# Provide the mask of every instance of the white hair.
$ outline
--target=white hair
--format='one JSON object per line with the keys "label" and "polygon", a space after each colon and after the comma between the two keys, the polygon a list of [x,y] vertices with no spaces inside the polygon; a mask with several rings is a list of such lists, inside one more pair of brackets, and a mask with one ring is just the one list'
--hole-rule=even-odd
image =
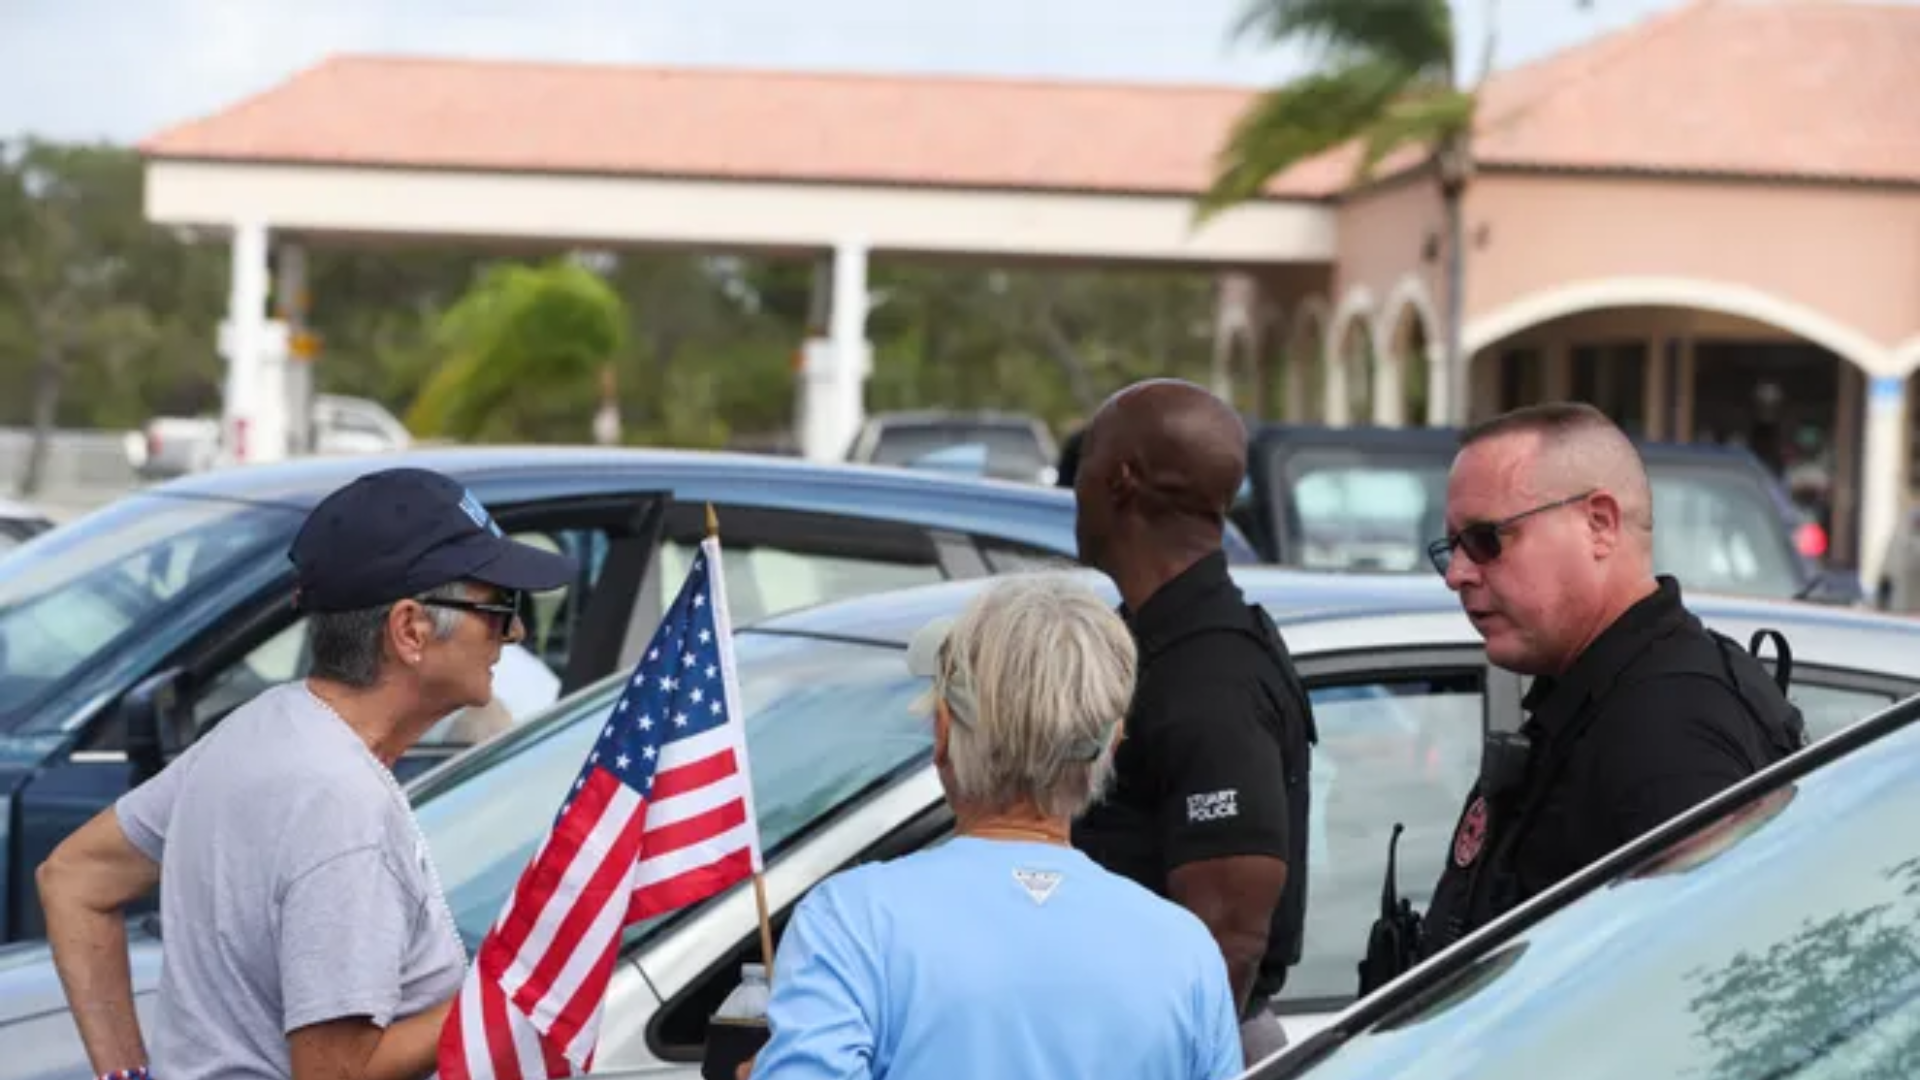
{"label": "white hair", "polygon": [[1137,661],[1135,644],[1123,620],[1091,590],[1060,574],[1036,573],[1001,577],[976,598],[952,626],[941,649],[939,670],[929,696],[944,699],[953,718],[949,729],[948,754],[955,799],[995,812],[1030,803],[1052,817],[1074,817],[1103,794],[1111,777],[1116,731],[1124,721],[1133,695]]}

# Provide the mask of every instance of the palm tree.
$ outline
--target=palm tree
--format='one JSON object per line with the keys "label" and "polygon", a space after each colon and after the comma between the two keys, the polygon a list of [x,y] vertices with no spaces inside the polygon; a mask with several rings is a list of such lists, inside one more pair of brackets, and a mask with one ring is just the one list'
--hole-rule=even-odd
{"label": "palm tree", "polygon": [[406,425],[416,436],[470,440],[534,441],[558,428],[573,427],[583,442],[594,407],[599,403],[597,374],[622,350],[628,319],[623,299],[593,270],[576,259],[562,258],[539,265],[504,263],[492,266],[444,316],[437,329],[436,344],[444,360],[428,379],[406,415]]}
{"label": "palm tree", "polygon": [[1270,43],[1299,42],[1318,47],[1322,55],[1319,70],[1261,95],[1239,119],[1221,151],[1216,179],[1199,203],[1201,221],[1231,206],[1257,198],[1273,178],[1296,164],[1336,148],[1355,145],[1360,151],[1356,180],[1366,181],[1385,158],[1406,147],[1420,147],[1441,188],[1447,232],[1446,398],[1457,411],[1463,390],[1461,344],[1464,271],[1462,198],[1472,173],[1472,136],[1479,91],[1492,67],[1498,0],[1485,0],[1487,33],[1482,69],[1472,85],[1464,85],[1458,72],[1456,27],[1448,0],[1250,0],[1235,29],[1235,37],[1257,35]]}

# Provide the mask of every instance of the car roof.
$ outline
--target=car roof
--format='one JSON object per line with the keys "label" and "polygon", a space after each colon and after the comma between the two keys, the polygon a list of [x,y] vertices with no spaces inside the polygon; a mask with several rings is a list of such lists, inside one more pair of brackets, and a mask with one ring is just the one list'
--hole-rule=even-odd
{"label": "car roof", "polygon": [[0,497],[0,519],[41,521],[50,520],[49,515],[38,507],[22,502]]}
{"label": "car roof", "polygon": [[1039,485],[970,477],[965,478],[867,465],[723,451],[555,446],[422,447],[385,453],[305,457],[286,461],[215,469],[175,479],[145,490],[162,495],[283,504],[305,509],[358,476],[378,469],[407,466],[436,470],[472,487],[484,502],[488,493],[537,484],[584,492],[629,488],[637,481],[671,490],[678,484],[700,482],[769,489],[756,504],[781,504],[780,493],[792,486],[804,491],[824,484],[880,501],[976,498],[990,492],[997,505],[1017,504],[1052,513],[1072,507],[1072,493]]}
{"label": "car roof", "polygon": [[1516,940],[1604,891],[1652,857],[1704,832],[1735,811],[1758,801],[1769,793],[1829,770],[1845,770],[1857,756],[1920,721],[1919,698],[1907,698],[1805,747],[1680,812],[1569,875],[1361,999],[1303,1043],[1275,1053],[1251,1069],[1248,1075],[1311,1076],[1325,1052],[1355,1033],[1394,1023],[1411,1003],[1437,1001],[1463,972],[1506,950]]}
{"label": "car roof", "polygon": [[993,409],[922,409],[894,411],[872,414],[870,422],[879,427],[897,426],[936,425],[959,423],[974,425],[1000,425],[1025,428],[1041,426],[1037,417],[1023,412]]}
{"label": "car roof", "polygon": [[[1288,445],[1358,449],[1442,451],[1450,457],[1458,448],[1464,429],[1454,427],[1395,428],[1387,427],[1338,427],[1309,424],[1270,423],[1256,426],[1250,440],[1259,449]],[[1745,446],[1704,443],[1688,443],[1632,438],[1645,461],[1664,464],[1717,463],[1761,468],[1759,459]]]}
{"label": "car roof", "polygon": [[[1250,599],[1265,606],[1282,629],[1313,625],[1313,651],[1449,644],[1477,647],[1481,642],[1452,594],[1438,576],[1388,573],[1339,573],[1265,565],[1229,567],[1232,577]],[[1899,673],[1920,680],[1920,621],[1815,603],[1683,592],[1690,611],[1726,632],[1779,628],[1796,657],[1839,668]],[[984,578],[920,586],[850,598],[776,614],[743,629],[875,642],[904,648],[915,632],[933,619],[955,613],[997,578]],[[1067,572],[1110,603],[1119,604],[1118,593],[1104,574],[1077,568]]]}
{"label": "car roof", "polygon": [[[1399,574],[1340,574],[1271,566],[1232,566],[1232,578],[1254,599],[1267,606],[1282,625],[1307,613],[1382,611],[1416,612],[1457,610],[1457,604],[1438,578]],[[787,611],[752,624],[755,630],[857,639],[904,647],[918,629],[931,619],[956,612],[996,578],[981,578],[905,588]],[[1062,570],[1110,603],[1119,605],[1119,594],[1105,574],[1076,568]]]}

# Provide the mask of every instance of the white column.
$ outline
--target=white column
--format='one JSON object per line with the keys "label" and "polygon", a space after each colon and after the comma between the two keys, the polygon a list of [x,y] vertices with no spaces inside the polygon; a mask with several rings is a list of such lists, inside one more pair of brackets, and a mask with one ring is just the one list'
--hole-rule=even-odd
{"label": "white column", "polygon": [[307,341],[308,283],[306,250],[297,243],[283,243],[278,246],[278,262],[273,291],[278,317],[286,327],[291,345],[285,375],[286,446],[288,456],[302,456],[312,451],[313,356],[302,354],[301,343]]}
{"label": "white column", "polygon": [[864,421],[864,383],[871,369],[870,347],[864,334],[870,303],[867,282],[867,247],[863,241],[847,240],[836,246],[833,259],[831,299],[827,341],[808,341],[803,358],[799,414],[799,440],[802,454],[812,461],[842,461]]}
{"label": "white column", "polygon": [[1315,412],[1308,399],[1311,387],[1310,366],[1319,362],[1319,350],[1310,343],[1304,350],[1299,343],[1299,336],[1289,338],[1289,345],[1284,354],[1285,394],[1283,420],[1288,423],[1305,423]]}
{"label": "white column", "polygon": [[261,391],[266,380],[264,369],[268,329],[267,305],[269,276],[268,229],[262,221],[237,221],[232,228],[229,303],[224,344],[227,363],[222,426],[223,443],[222,460],[239,464],[260,459],[262,420],[272,423],[262,406]]}
{"label": "white column", "polygon": [[1867,402],[1863,452],[1860,558],[1861,581],[1871,597],[1877,585],[1890,541],[1906,500],[1909,435],[1907,422],[1905,377],[1876,375],[1871,381]]}
{"label": "white column", "polygon": [[1350,397],[1348,387],[1348,372],[1349,364],[1346,334],[1340,335],[1338,341],[1330,334],[1322,346],[1321,362],[1323,366],[1323,421],[1327,426],[1342,427],[1350,423]]}
{"label": "white column", "polygon": [[1374,350],[1372,378],[1372,421],[1378,426],[1396,428],[1404,426],[1405,403],[1404,380],[1404,365],[1413,361],[1406,356],[1397,335],[1375,333],[1375,340],[1386,344]]}
{"label": "white column", "polygon": [[1446,427],[1452,424],[1452,400],[1456,382],[1453,371],[1447,365],[1444,347],[1428,342],[1424,356],[1415,358],[1413,362],[1425,364],[1427,373],[1427,411],[1426,422],[1429,427]]}

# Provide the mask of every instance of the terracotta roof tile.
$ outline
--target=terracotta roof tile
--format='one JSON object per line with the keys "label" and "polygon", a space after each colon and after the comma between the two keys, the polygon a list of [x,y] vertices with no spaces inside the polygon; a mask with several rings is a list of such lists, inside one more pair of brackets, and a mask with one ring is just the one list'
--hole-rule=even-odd
{"label": "terracotta roof tile", "polygon": [[1251,98],[1247,89],[671,69],[351,56],[331,59],[221,113],[165,131],[142,145],[153,156],[883,183],[925,183],[957,186],[1192,193],[1208,181],[1220,136]]}
{"label": "terracotta roof tile", "polygon": [[1695,3],[1617,35],[1498,76],[1487,88],[1476,149],[1483,162],[1556,168],[1613,169],[1920,182],[1920,97],[1910,93],[1920,57],[1920,6],[1831,0],[1723,0]]}
{"label": "terracotta roof tile", "polygon": [[[1244,88],[779,73],[350,56],[331,59],[218,114],[169,129],[142,144],[150,156],[513,170],[1192,194],[1208,183],[1219,144],[1252,95]],[[1920,182],[1920,97],[1906,93],[1920,48],[1920,6],[1822,0],[1698,0],[1688,7],[1496,77],[1487,89],[1477,150],[1483,162],[1555,168],[1725,173]],[[1268,189],[1277,196],[1316,197],[1337,193],[1352,179],[1355,154],[1343,148],[1298,166]],[[1385,164],[1383,175],[1418,160],[1410,153]]]}

